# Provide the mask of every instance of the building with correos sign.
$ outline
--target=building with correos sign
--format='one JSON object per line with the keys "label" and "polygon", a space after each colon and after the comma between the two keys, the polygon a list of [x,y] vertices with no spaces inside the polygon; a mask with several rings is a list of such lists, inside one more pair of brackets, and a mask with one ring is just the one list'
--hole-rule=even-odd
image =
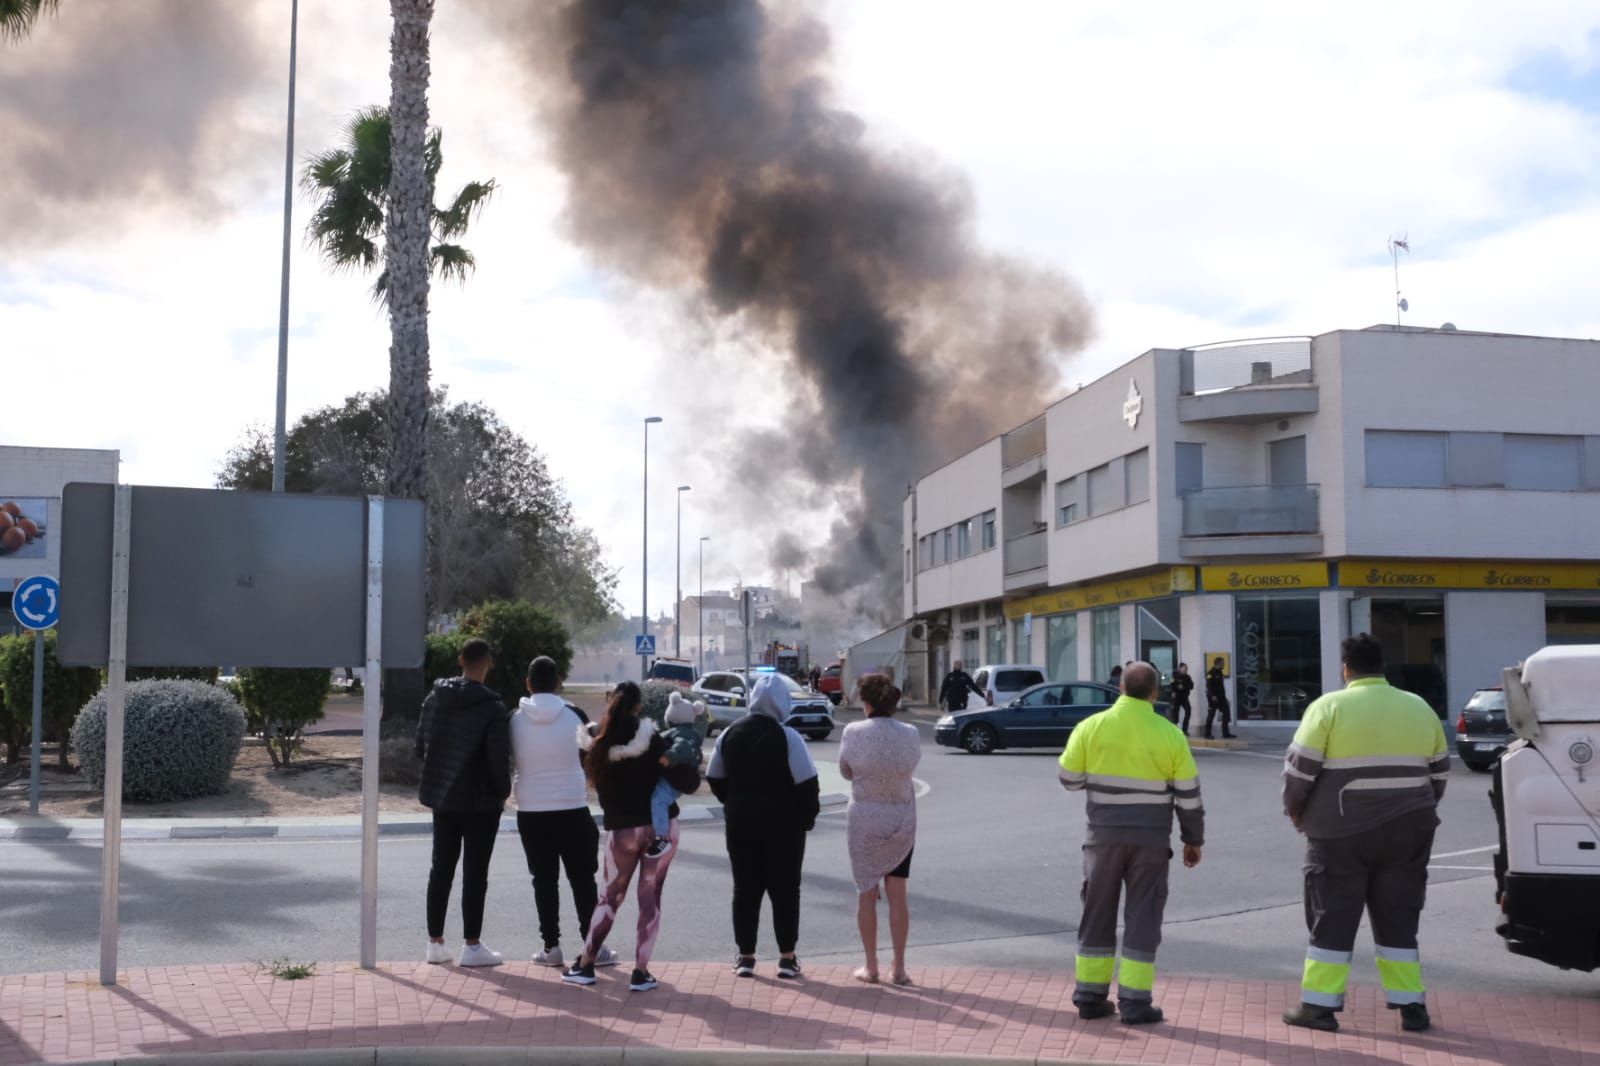
{"label": "building with correos sign", "polygon": [[1056,680],[1106,679],[1113,665],[1146,658],[1167,674],[1182,660],[1198,678],[1213,658],[1225,659],[1234,709],[1244,720],[1293,722],[1315,696],[1340,684],[1338,642],[1352,632],[1370,631],[1384,644],[1391,677],[1451,716],[1476,688],[1497,683],[1500,670],[1547,643],[1600,642],[1600,369],[1600,342],[1379,325],[1312,336],[1151,351],[1052,404],[1044,413],[919,479],[904,502],[904,601],[916,689],[932,693],[951,662],[1032,662]]}

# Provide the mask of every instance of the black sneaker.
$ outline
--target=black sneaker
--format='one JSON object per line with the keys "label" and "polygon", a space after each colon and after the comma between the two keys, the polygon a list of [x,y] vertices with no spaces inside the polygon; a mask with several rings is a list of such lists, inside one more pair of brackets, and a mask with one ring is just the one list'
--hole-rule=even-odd
{"label": "black sneaker", "polygon": [[1339,1023],[1332,1008],[1302,1002],[1294,1008],[1283,1013],[1282,1020],[1288,1025],[1329,1032],[1338,1031]]}
{"label": "black sneaker", "polygon": [[630,990],[634,992],[644,992],[652,990],[658,987],[658,982],[648,971],[636,968],[632,972],[630,984]]}
{"label": "black sneaker", "polygon": [[651,844],[644,853],[645,858],[655,860],[663,857],[672,851],[673,845],[670,839],[658,837]]}
{"label": "black sneaker", "polygon": [[1079,1003],[1077,1006],[1080,1018],[1084,1020],[1095,1020],[1109,1017],[1116,1013],[1116,1007],[1107,999],[1099,999],[1091,1002]]}
{"label": "black sneaker", "polygon": [[596,981],[593,962],[581,966],[577,960],[561,974],[562,981],[582,985],[594,985]]}
{"label": "black sneaker", "polygon": [[784,979],[798,979],[802,974],[802,969],[797,957],[791,957],[780,959],[777,969],[777,977]]}
{"label": "black sneaker", "polygon": [[739,955],[735,960],[733,971],[736,977],[753,977],[755,972],[755,956]]}
{"label": "black sneaker", "polygon": [[1426,1031],[1431,1028],[1431,1019],[1424,1003],[1412,1003],[1399,1006],[1402,1028],[1407,1031],[1416,1032]]}
{"label": "black sneaker", "polygon": [[1137,1001],[1119,1004],[1119,1008],[1122,1024],[1132,1026],[1155,1024],[1164,1020],[1164,1012],[1160,1009],[1147,1002]]}

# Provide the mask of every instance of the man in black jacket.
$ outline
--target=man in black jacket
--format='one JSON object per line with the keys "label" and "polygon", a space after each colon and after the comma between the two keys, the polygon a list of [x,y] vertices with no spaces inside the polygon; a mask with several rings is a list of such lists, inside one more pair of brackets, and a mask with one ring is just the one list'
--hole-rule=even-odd
{"label": "man in black jacket", "polygon": [[964,711],[967,706],[969,692],[982,697],[986,694],[978,687],[973,679],[963,668],[963,662],[957,661],[941,685],[939,696],[939,702],[942,707],[952,712]]}
{"label": "man in black jacket", "polygon": [[1220,710],[1222,720],[1222,738],[1233,739],[1234,735],[1230,729],[1230,715],[1231,709],[1225,685],[1227,675],[1223,658],[1217,658],[1206,675],[1206,691],[1208,707],[1204,736],[1207,740],[1213,738],[1213,721]]}
{"label": "man in black jacket", "polygon": [[1170,696],[1172,721],[1176,724],[1181,723],[1180,728],[1187,736],[1190,725],[1191,710],[1191,695],[1195,687],[1194,678],[1188,673],[1187,663],[1179,663],[1170,681]]}
{"label": "man in black jacket", "polygon": [[498,694],[483,683],[494,662],[488,643],[475,638],[464,645],[459,657],[462,676],[439,680],[424,702],[414,749],[423,766],[419,800],[433,811],[433,853],[427,893],[428,963],[448,963],[450,956],[444,944],[445,919],[456,865],[462,860],[462,901],[464,944],[458,963],[462,966],[496,966],[503,958],[480,943],[488,880],[488,869],[505,801],[511,789],[511,752],[507,711]]}
{"label": "man in black jacket", "polygon": [[733,970],[738,977],[754,975],[756,943],[763,897],[770,897],[774,930],[780,954],[777,976],[791,980],[802,975],[796,952],[799,927],[801,874],[807,833],[813,828],[821,807],[817,770],[799,733],[783,724],[789,714],[791,702],[786,679],[771,673],[758,677],[751,692],[749,713],[720,734],[705,776],[713,792],[723,804],[726,839],[733,879],[733,924],[738,953]]}

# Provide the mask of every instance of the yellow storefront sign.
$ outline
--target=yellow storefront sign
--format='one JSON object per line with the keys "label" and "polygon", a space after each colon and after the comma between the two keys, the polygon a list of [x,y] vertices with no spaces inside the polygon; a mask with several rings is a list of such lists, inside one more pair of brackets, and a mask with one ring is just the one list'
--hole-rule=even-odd
{"label": "yellow storefront sign", "polygon": [[1591,564],[1478,562],[1439,562],[1400,560],[1346,560],[1339,564],[1339,585],[1346,587],[1395,589],[1491,589],[1535,591],[1544,590],[1600,590],[1600,566]]}
{"label": "yellow storefront sign", "polygon": [[1182,592],[1192,592],[1196,589],[1194,567],[1174,567],[1149,574],[1046,593],[1007,603],[1004,611],[1008,619],[1016,620],[1030,614],[1038,616],[1058,614],[1147,599],[1159,598]]}
{"label": "yellow storefront sign", "polygon": [[1207,592],[1242,592],[1329,588],[1329,569],[1327,563],[1289,563],[1272,565],[1206,566],[1201,568],[1201,583]]}

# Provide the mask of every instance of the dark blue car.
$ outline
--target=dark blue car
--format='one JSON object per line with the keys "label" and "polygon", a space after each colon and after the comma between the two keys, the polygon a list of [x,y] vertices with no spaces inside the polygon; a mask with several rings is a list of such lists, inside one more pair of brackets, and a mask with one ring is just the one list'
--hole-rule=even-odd
{"label": "dark blue car", "polygon": [[[1005,748],[1037,747],[1064,748],[1072,730],[1087,717],[1111,706],[1119,697],[1118,691],[1108,686],[1091,682],[1049,682],[1031,687],[1003,706],[983,706],[942,716],[935,725],[935,742],[940,745],[960,748],[971,754],[986,754]],[[1166,703],[1157,703],[1156,710],[1164,715],[1170,711]]]}

